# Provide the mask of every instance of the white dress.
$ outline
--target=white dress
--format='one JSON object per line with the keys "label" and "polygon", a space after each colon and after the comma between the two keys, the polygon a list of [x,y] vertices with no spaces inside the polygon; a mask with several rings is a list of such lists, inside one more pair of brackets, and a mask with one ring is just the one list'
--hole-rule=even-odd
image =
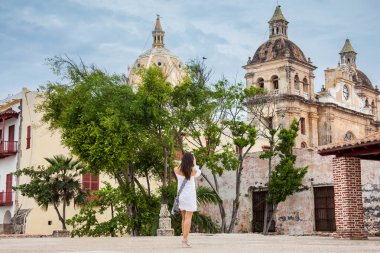
{"label": "white dress", "polygon": [[[199,166],[195,166],[195,167],[197,171],[195,175],[191,176],[190,180],[188,180],[181,193],[179,197],[179,208],[180,210],[193,211],[191,212],[197,211],[196,190],[195,178],[200,176],[201,175],[201,171],[199,168]],[[177,186],[177,193],[180,188],[182,184],[185,179],[185,176],[179,175],[176,173],[178,185]]]}

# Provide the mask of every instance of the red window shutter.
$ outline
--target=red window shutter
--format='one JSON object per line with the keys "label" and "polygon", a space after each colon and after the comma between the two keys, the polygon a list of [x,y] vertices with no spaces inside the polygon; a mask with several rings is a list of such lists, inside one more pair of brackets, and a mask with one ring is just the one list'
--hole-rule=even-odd
{"label": "red window shutter", "polygon": [[12,174],[7,174],[6,177],[6,201],[5,199],[6,205],[12,205]]}
{"label": "red window shutter", "polygon": [[26,149],[28,149],[30,148],[31,134],[31,126],[27,126],[27,135],[26,142],[27,140]]}
{"label": "red window shutter", "polygon": [[95,191],[99,190],[99,176],[96,175],[92,175],[91,182],[91,191]]}
{"label": "red window shutter", "polygon": [[87,174],[83,174],[82,177],[82,189],[85,190],[91,190],[91,174],[89,173],[85,173]]}
{"label": "red window shutter", "polygon": [[91,174],[92,173],[85,173],[87,174],[83,174],[82,179],[82,186],[83,190],[87,190],[91,192],[92,191],[99,190],[99,176]]}

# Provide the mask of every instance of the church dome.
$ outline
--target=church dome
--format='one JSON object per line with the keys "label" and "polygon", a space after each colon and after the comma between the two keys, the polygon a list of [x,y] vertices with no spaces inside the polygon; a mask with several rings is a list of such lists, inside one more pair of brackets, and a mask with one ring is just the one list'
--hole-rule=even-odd
{"label": "church dome", "polygon": [[292,59],[303,63],[310,64],[306,59],[305,55],[299,47],[294,43],[288,39],[288,22],[283,15],[281,10],[281,6],[277,6],[274,13],[272,17],[269,21],[269,40],[262,44],[256,51],[252,59],[250,58],[247,64],[258,64],[276,60],[285,59]]}
{"label": "church dome", "polygon": [[253,64],[262,63],[270,61],[288,58],[296,60],[304,63],[308,63],[302,51],[296,44],[289,40],[284,37],[279,37],[275,38],[272,38],[260,46],[256,51],[250,63]]}
{"label": "church dome", "polygon": [[343,47],[339,54],[340,54],[341,58],[341,62],[340,64],[344,66],[347,66],[353,71],[352,80],[356,85],[360,86],[364,86],[368,88],[373,88],[372,84],[370,80],[367,76],[367,75],[357,68],[356,64],[356,60],[357,54],[355,50],[351,44],[350,40],[347,38]]}
{"label": "church dome", "polygon": [[373,88],[372,84],[370,80],[365,73],[358,69],[356,69],[356,75],[353,76],[353,81],[358,85],[364,86],[369,88]]}
{"label": "church dome", "polygon": [[173,85],[177,85],[181,82],[184,75],[184,66],[181,60],[164,47],[164,35],[165,33],[162,29],[159,17],[158,15],[157,18],[155,28],[152,33],[153,39],[153,43],[152,48],[148,50],[139,56],[136,60],[133,66],[130,68],[128,76],[128,83],[133,87],[137,87],[141,82],[141,78],[138,72],[139,68],[148,68],[153,66],[157,66],[162,69],[164,75],[167,81]]}

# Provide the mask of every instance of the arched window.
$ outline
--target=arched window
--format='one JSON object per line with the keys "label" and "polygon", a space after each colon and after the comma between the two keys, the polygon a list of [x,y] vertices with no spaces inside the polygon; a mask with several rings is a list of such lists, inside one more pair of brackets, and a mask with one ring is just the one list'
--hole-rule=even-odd
{"label": "arched window", "polygon": [[306,76],[303,80],[303,92],[308,93],[308,82]]}
{"label": "arched window", "polygon": [[354,140],[355,138],[354,134],[350,131],[346,132],[346,133],[344,137],[344,139],[345,141]]}
{"label": "arched window", "polygon": [[299,90],[300,86],[299,88],[299,79],[298,75],[295,75],[294,80],[294,88],[297,90]]}
{"label": "arched window", "polygon": [[374,100],[372,100],[371,107],[374,108],[375,108],[375,104]]}
{"label": "arched window", "polygon": [[277,75],[274,75],[274,77],[273,75],[271,79],[273,88],[274,89],[276,90],[279,89],[279,79]]}
{"label": "arched window", "polygon": [[365,103],[365,107],[368,107],[369,105],[368,97],[367,99],[366,97]]}
{"label": "arched window", "polygon": [[306,142],[302,142],[301,144],[301,148],[306,148],[307,146]]}
{"label": "arched window", "polygon": [[262,78],[258,78],[257,81],[257,86],[261,88],[264,88],[264,79]]}

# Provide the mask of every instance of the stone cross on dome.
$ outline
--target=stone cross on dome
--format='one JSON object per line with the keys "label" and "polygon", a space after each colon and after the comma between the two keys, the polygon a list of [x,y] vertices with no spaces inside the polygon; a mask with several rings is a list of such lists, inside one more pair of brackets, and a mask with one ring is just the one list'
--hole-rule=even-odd
{"label": "stone cross on dome", "polygon": [[153,45],[151,46],[158,48],[163,48],[164,46],[164,35],[165,33],[162,28],[160,21],[160,16],[158,13],[157,16],[155,27],[153,31],[152,30],[153,41]]}

